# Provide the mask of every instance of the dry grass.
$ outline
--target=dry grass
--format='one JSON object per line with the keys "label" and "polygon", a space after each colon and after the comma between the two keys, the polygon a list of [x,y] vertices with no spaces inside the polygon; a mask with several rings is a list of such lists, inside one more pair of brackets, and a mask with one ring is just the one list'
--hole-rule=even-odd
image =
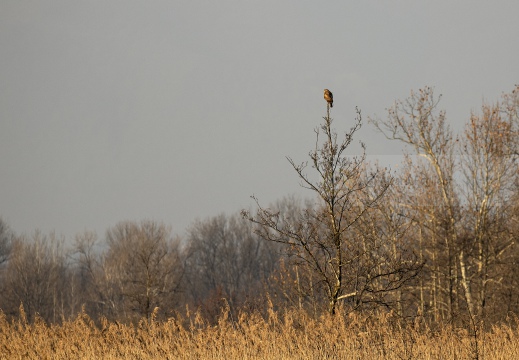
{"label": "dry grass", "polygon": [[[243,315],[236,319],[230,319],[228,313],[224,312],[216,325],[209,325],[198,315],[179,316],[164,322],[152,321],[142,321],[136,325],[126,325],[104,321],[97,325],[85,314],[80,314],[74,321],[66,321],[60,325],[46,325],[40,319],[31,325],[26,322],[22,309],[20,319],[9,322],[4,315],[0,314],[0,358],[5,359],[209,359],[439,359],[476,359],[474,340],[467,332],[447,327],[435,332],[418,322],[402,327],[389,316],[361,319],[355,316],[324,316],[316,320],[299,312],[290,311],[280,314],[271,310],[266,318],[258,315]],[[479,341],[479,359],[519,359],[519,332],[507,326],[499,326],[482,335]]]}

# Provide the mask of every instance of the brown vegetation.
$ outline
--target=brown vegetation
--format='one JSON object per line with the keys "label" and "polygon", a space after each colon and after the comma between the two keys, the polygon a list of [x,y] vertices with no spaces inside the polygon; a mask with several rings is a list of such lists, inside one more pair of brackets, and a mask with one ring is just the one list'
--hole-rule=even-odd
{"label": "brown vegetation", "polygon": [[486,358],[497,359],[519,359],[519,333],[515,326],[507,325],[496,326],[476,338],[469,332],[448,326],[433,330],[418,319],[406,324],[389,314],[379,316],[361,317],[354,315],[330,315],[325,313],[316,319],[301,311],[274,312],[271,308],[266,316],[243,313],[235,318],[231,317],[229,311],[223,311],[215,324],[208,323],[198,313],[172,317],[166,321],[156,321],[152,316],[150,320],[144,319],[133,325],[103,320],[97,325],[85,313],[80,313],[75,320],[65,321],[60,325],[48,325],[39,317],[32,324],[27,321],[22,309],[19,319],[9,322],[4,315],[0,314],[0,357],[12,359],[164,359],[368,359],[463,359]]}

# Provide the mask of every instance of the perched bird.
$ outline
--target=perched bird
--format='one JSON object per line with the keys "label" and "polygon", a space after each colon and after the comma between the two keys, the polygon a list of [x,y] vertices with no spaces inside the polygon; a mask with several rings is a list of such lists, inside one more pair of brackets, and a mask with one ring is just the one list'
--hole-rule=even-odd
{"label": "perched bird", "polygon": [[330,107],[333,107],[333,94],[328,89],[324,89],[324,99],[329,103]]}

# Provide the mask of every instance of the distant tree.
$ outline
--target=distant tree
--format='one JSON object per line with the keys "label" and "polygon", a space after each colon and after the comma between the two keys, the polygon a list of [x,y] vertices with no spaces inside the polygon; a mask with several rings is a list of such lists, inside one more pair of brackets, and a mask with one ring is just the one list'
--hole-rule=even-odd
{"label": "distant tree", "polygon": [[139,223],[131,222],[121,222],[107,231],[107,244],[108,248],[102,259],[102,265],[104,277],[103,291],[104,301],[112,307],[113,314],[120,319],[130,319],[143,316],[149,318],[157,306],[163,312],[172,309],[177,299],[184,270],[180,255],[179,241],[172,238],[169,230],[165,225],[150,221],[143,221]]}
{"label": "distant tree", "polygon": [[262,242],[252,231],[250,223],[237,216],[227,216],[222,214],[203,220],[195,221],[188,230],[185,253],[186,259],[186,274],[185,278],[186,292],[190,297],[195,306],[201,307],[207,317],[215,317],[219,315],[223,301],[230,305],[232,310],[237,310],[244,306],[254,306],[258,301],[263,282],[270,274],[276,266],[279,256],[274,246]]}
{"label": "distant tree", "polygon": [[6,262],[10,255],[11,251],[12,241],[13,235],[8,226],[2,218],[0,218],[0,265]]}
{"label": "distant tree", "polygon": [[[307,266],[298,261],[289,248],[280,243],[264,241],[266,243],[273,244],[280,249],[281,255],[278,266],[270,276],[265,285],[268,294],[273,305],[278,309],[295,308],[304,309],[316,315],[320,309],[320,304],[326,301],[326,297],[322,295],[319,280]],[[279,213],[280,222],[285,221],[287,225],[279,224],[280,228],[288,226],[299,218],[300,214],[305,211],[312,211],[315,204],[310,199],[303,202],[298,198],[294,196],[287,196],[270,205],[269,208],[272,212]]]}
{"label": "distant tree", "polygon": [[111,307],[107,305],[104,295],[105,291],[105,284],[103,270],[101,264],[102,253],[99,248],[99,242],[96,233],[87,231],[86,232],[76,235],[74,243],[72,245],[71,256],[73,260],[71,269],[72,275],[71,290],[71,302],[70,306],[73,312],[76,313],[83,309],[91,316],[96,319],[102,316],[106,316],[105,311]]}
{"label": "distant tree", "polygon": [[11,254],[13,236],[6,222],[0,217],[0,308],[5,309],[8,303],[8,299],[6,298],[7,286],[6,282],[5,265]]}
{"label": "distant tree", "polygon": [[67,312],[68,296],[67,290],[68,278],[66,256],[63,245],[64,241],[53,234],[46,236],[36,231],[30,239],[23,236],[17,237],[13,240],[12,254],[5,271],[5,296],[8,301],[4,306],[4,311],[9,314],[16,314],[21,303],[24,307],[28,320],[32,321],[37,313],[47,322],[56,322],[71,315]]}
{"label": "distant tree", "polygon": [[363,218],[371,215],[390,184],[390,178],[386,183],[381,182],[383,173],[379,169],[369,170],[366,165],[365,151],[358,157],[346,156],[345,151],[353,140],[353,136],[361,126],[361,116],[359,110],[353,126],[345,135],[344,140],[339,141],[330,116],[330,107],[327,106],[327,115],[321,125],[315,131],[317,136],[315,149],[309,153],[310,162],[318,177],[315,181],[306,173],[307,163],[297,164],[290,158],[287,158],[302,182],[302,186],[312,191],[318,197],[315,207],[304,209],[292,218],[287,218],[277,211],[261,207],[257,201],[258,210],[254,215],[248,211],[242,211],[242,215],[257,225],[256,231],[263,239],[284,244],[299,267],[312,274],[316,280],[315,287],[327,298],[327,308],[330,313],[335,313],[339,301],[344,300],[351,308],[356,309],[362,306],[379,302],[384,303],[384,294],[394,291],[418,273],[420,266],[413,257],[400,256],[389,262],[391,247],[372,230],[369,236],[360,236],[361,232],[356,227],[361,225]]}

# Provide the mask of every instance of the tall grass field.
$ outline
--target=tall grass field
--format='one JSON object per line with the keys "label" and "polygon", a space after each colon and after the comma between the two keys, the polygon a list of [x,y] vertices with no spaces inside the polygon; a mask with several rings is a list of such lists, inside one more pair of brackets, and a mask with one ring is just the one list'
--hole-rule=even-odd
{"label": "tall grass field", "polygon": [[81,312],[75,319],[49,325],[38,319],[32,323],[28,323],[21,308],[18,319],[8,320],[4,314],[0,314],[0,359],[367,359],[371,360],[384,359],[519,359],[519,334],[515,321],[479,332],[475,325],[472,331],[458,329],[448,325],[433,330],[419,320],[405,323],[389,314],[362,318],[356,315],[325,315],[315,319],[302,311],[289,311],[277,312],[271,309],[266,315],[246,314],[234,317],[224,310],[216,323],[209,323],[196,313],[187,313],[164,320],[144,319],[135,324],[123,324],[102,319],[96,322]]}

